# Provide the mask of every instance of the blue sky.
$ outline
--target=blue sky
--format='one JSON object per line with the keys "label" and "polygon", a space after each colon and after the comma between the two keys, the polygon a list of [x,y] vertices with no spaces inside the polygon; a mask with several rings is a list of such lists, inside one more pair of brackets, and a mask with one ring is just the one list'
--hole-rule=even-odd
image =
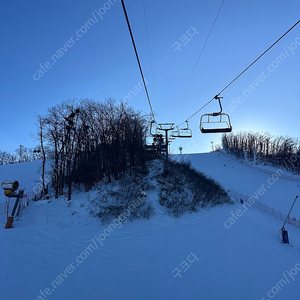
{"label": "blue sky", "polygon": [[[30,148],[38,144],[29,135],[35,131],[36,114],[46,115],[47,108],[72,98],[90,98],[102,102],[109,97],[122,100],[142,82],[120,1],[116,0],[98,1],[14,1],[2,0],[0,6],[1,28],[0,60],[1,64],[0,84],[1,108],[0,129],[0,150],[13,151],[21,144]],[[178,0],[144,0],[146,10],[147,26],[145,21],[143,1],[125,0],[127,10],[157,121],[180,123],[184,121],[222,89],[291,26],[299,20],[300,4],[298,0],[276,1],[248,1],[226,0],[200,60],[184,94],[184,89],[222,1]],[[240,78],[223,93],[223,109],[229,111],[234,132],[245,131],[269,132],[274,135],[300,136],[300,98],[299,94],[300,28],[299,24]],[[220,134],[201,134],[199,130],[200,113],[208,113],[218,110],[217,102],[213,102],[190,120],[190,127],[193,131],[193,139],[176,139],[170,147],[176,153],[181,145],[185,152],[205,152],[210,150],[211,142],[219,143]],[[141,90],[129,99],[131,107],[149,114],[149,108],[145,92]],[[180,50],[173,44],[182,42]],[[239,97],[241,103],[231,104]],[[149,50],[146,27],[149,34]],[[186,41],[184,35],[191,39]]]}

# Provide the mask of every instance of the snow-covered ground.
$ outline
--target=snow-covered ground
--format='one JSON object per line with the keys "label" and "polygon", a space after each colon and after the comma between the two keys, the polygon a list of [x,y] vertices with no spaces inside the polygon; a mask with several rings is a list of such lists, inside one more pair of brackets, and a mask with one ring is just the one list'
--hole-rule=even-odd
{"label": "snow-covered ground", "polygon": [[289,160],[284,161],[283,166],[279,167],[272,166],[271,164],[264,163],[260,163],[258,159],[255,163],[253,160],[251,160],[243,158],[236,158],[235,156],[228,153],[223,149],[217,152],[221,154],[228,157],[230,159],[239,162],[248,166],[254,169],[259,170],[265,173],[267,173],[271,175],[276,174],[274,173],[279,172],[278,169],[281,169],[280,176],[289,180],[293,180],[299,182],[300,182],[300,175],[297,175],[296,172],[289,171],[285,168],[291,167],[297,165],[297,160],[295,161],[293,157],[293,161]]}
{"label": "snow-covered ground", "polygon": [[[70,205],[64,198],[31,202],[29,207],[24,210],[22,220],[14,223],[15,229],[4,230],[5,216],[0,216],[0,246],[0,300],[15,299],[56,299],[88,300],[101,299],[194,299],[239,300],[266,299],[299,300],[300,291],[300,229],[287,225],[291,242],[294,246],[280,244],[280,239],[277,234],[282,225],[281,221],[255,208],[251,208],[238,218],[236,211],[242,208],[241,204],[226,205],[205,210],[177,218],[169,217],[160,209],[156,209],[156,214],[149,220],[140,220],[129,223],[123,217],[123,223],[117,220],[107,225],[101,225],[99,220],[90,216],[86,201],[97,196],[97,190],[89,193],[77,193],[73,195],[73,200]],[[232,188],[249,195],[253,194],[270,177],[263,173],[233,162],[214,153],[189,155],[186,159],[190,159],[195,167],[215,178],[227,188]],[[266,202],[278,195],[274,204],[283,205],[278,199],[289,189],[294,189],[285,197],[290,201],[299,187],[293,182],[284,181],[280,179],[269,188],[263,196]],[[18,179],[21,184],[31,176],[21,177],[19,172],[11,179]],[[28,163],[28,174],[34,174],[34,164]],[[235,223],[230,226],[226,222],[234,215]],[[1,181],[4,175],[0,167]]]}
{"label": "snow-covered ground", "polygon": [[[217,152],[208,153],[181,155],[174,156],[173,159],[177,161],[190,161],[192,166],[196,169],[208,175],[219,182],[227,189],[232,189],[255,199],[287,214],[294,200],[296,195],[300,195],[300,182],[292,181],[281,178],[282,170],[278,169],[274,170],[273,175],[267,174],[249,167],[241,163],[235,161]],[[292,215],[300,219],[300,199],[294,206]]]}
{"label": "snow-covered ground", "polygon": [[[25,193],[28,192],[32,195],[34,192],[32,191],[38,191],[41,183],[41,171],[42,163],[41,159],[36,161],[4,165],[0,165],[0,182],[6,181],[11,182],[18,180],[21,188],[25,188]],[[0,196],[0,203],[7,201],[4,195],[1,191]],[[50,164],[47,163],[47,171],[51,170]]]}

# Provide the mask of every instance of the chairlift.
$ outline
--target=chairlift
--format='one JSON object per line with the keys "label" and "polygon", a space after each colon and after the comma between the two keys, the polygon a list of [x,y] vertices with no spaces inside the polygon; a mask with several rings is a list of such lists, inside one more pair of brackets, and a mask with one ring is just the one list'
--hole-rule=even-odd
{"label": "chairlift", "polygon": [[150,145],[149,143],[145,145],[145,150],[150,152],[154,155],[160,154],[167,151],[167,147],[166,144],[161,136],[158,135],[158,137],[154,137],[153,140],[153,141]]}
{"label": "chairlift", "polygon": [[151,136],[156,137],[158,136],[156,135],[162,135],[161,129],[156,125],[155,131],[154,133],[153,127],[153,123],[155,123],[155,122],[153,119],[150,123],[150,129],[149,131]]}
{"label": "chairlift", "polygon": [[163,135],[161,134],[156,134],[154,138],[153,137],[153,142],[158,146],[163,145],[165,143],[163,137]]}
{"label": "chairlift", "polygon": [[189,127],[188,125],[188,121],[184,121],[187,123],[187,127],[186,128],[182,128],[178,129],[178,126],[176,126],[177,130],[172,131],[171,136],[171,137],[176,138],[191,138],[192,136],[192,131]]}
{"label": "chairlift", "polygon": [[154,155],[161,154],[161,152],[166,152],[167,150],[166,144],[162,134],[160,133],[159,128],[156,128],[155,132],[154,134],[152,126],[155,121],[152,121],[150,124],[150,134],[149,138],[153,139],[152,140],[152,143],[147,143],[147,139],[146,142],[145,149],[148,151],[152,151],[150,152]]}
{"label": "chairlift", "polygon": [[179,133],[178,126],[175,127],[178,129],[171,132],[171,136],[169,136],[175,138],[179,137]]}
{"label": "chairlift", "polygon": [[187,123],[187,127],[185,128],[179,129],[178,132],[178,137],[181,138],[191,138],[192,136],[192,130],[189,128],[188,121],[184,121]]}
{"label": "chairlift", "polygon": [[220,112],[211,113],[202,115],[200,119],[200,131],[203,133],[230,133],[232,130],[232,128],[229,115],[225,113],[222,113],[222,107],[220,99],[224,98],[217,95],[214,98],[219,101],[220,108]]}

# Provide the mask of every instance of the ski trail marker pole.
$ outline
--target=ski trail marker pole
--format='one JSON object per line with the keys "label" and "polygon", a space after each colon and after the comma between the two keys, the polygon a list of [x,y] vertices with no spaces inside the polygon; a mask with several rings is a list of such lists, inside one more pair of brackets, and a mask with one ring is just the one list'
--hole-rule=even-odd
{"label": "ski trail marker pole", "polygon": [[283,225],[282,227],[283,229],[288,219],[291,212],[296,201],[299,196],[298,194],[295,198],[295,199],[291,207],[289,212]]}

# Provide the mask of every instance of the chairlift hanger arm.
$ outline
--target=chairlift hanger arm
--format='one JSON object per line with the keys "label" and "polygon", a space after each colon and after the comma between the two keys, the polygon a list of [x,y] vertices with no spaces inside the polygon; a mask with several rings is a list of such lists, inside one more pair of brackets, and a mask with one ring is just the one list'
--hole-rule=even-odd
{"label": "chairlift hanger arm", "polygon": [[[187,125],[186,129],[188,130],[189,128],[189,124],[188,126],[189,121],[188,120],[184,121],[188,124]],[[178,126],[177,127],[178,129]]]}
{"label": "chairlift hanger arm", "polygon": [[153,134],[152,131],[152,124],[156,122],[153,120],[152,120],[150,124],[150,135],[152,136],[156,136],[156,134]]}
{"label": "chairlift hanger arm", "polygon": [[217,100],[218,100],[220,108],[220,112],[216,113],[213,113],[213,116],[216,116],[221,114],[222,112],[222,107],[220,99],[224,97],[219,97],[221,96],[217,95],[213,98]]}

